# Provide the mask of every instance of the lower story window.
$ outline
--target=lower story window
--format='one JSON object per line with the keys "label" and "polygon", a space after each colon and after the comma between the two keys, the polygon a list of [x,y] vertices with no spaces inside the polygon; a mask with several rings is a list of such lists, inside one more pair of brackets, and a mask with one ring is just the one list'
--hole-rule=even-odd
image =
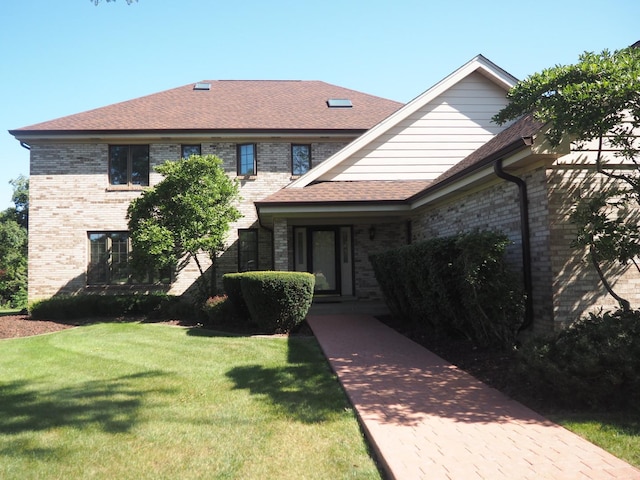
{"label": "lower story window", "polygon": [[238,272],[257,270],[258,268],[258,229],[240,229],[238,232],[238,242],[239,246],[238,261]]}
{"label": "lower story window", "polygon": [[88,236],[89,244],[89,262],[87,272],[87,285],[112,285],[135,284],[170,283],[172,274],[168,271],[158,272],[133,273],[130,268],[129,262],[131,250],[131,242],[128,232],[89,232]]}

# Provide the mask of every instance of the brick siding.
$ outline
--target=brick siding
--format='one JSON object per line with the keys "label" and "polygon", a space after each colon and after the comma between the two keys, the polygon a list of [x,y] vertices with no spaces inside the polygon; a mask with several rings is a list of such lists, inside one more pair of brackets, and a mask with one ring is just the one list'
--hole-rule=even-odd
{"label": "brick siding", "polygon": [[[87,291],[86,270],[89,258],[87,233],[93,231],[127,231],[126,211],[130,201],[140,195],[140,190],[126,190],[110,187],[108,183],[108,144],[72,143],[40,144],[34,141],[31,146],[29,260],[29,300],[45,298],[58,294],[73,294]],[[274,269],[272,234],[270,230],[260,228],[253,202],[278,190],[291,181],[291,144],[300,142],[283,140],[271,142],[257,142],[257,175],[245,178],[240,176],[242,202],[238,205],[243,217],[231,227],[227,242],[228,248],[217,261],[216,273],[218,282],[223,273],[237,271],[237,228],[259,228],[259,269]],[[153,167],[167,160],[176,160],[180,157],[181,143],[150,143],[150,184],[155,185],[162,177],[153,171]],[[225,169],[231,177],[236,178],[236,143],[231,142],[201,143],[202,154],[215,154],[221,158]],[[199,275],[195,262],[190,262],[180,273],[171,286],[170,293],[180,294],[188,290]],[[314,166],[344,146],[344,142],[311,142]],[[107,287],[105,291],[119,291],[123,287]],[[207,269],[210,265],[203,257],[202,263]]]}

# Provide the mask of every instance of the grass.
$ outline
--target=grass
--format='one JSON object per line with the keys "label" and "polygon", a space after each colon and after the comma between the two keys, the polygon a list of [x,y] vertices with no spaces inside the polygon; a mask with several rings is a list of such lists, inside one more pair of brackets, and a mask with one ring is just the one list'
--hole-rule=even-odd
{"label": "grass", "polygon": [[351,408],[312,337],[258,338],[217,335],[209,331],[148,324],[108,323],[72,329],[48,335],[0,341],[0,479],[86,478],[103,479],[206,479],[305,479],[380,479],[380,475],[368,451]]}
{"label": "grass", "polygon": [[22,310],[20,309],[15,309],[0,307],[0,316],[13,315],[17,314]]}
{"label": "grass", "polygon": [[630,464],[640,468],[640,413],[634,412],[610,412],[595,411],[591,412],[559,412],[546,414],[549,419],[561,425]]}

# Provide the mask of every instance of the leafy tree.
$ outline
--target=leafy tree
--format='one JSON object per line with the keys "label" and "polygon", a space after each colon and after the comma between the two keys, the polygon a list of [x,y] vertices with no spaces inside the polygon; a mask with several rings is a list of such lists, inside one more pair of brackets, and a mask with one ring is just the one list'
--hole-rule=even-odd
{"label": "leafy tree", "polygon": [[[588,142],[597,141],[596,167],[598,172],[614,181],[591,197],[582,199],[575,208],[572,219],[579,229],[573,245],[587,248],[592,262],[608,292],[614,296],[625,311],[630,308],[629,302],[616,294],[607,280],[600,265],[604,261],[632,262],[640,272],[636,259],[640,251],[639,224],[630,213],[640,202],[640,147],[636,131],[640,124],[640,49],[634,46],[611,53],[606,50],[599,54],[584,52],[575,65],[556,66],[530,76],[515,86],[508,94],[509,104],[494,117],[494,121],[501,124],[532,112],[536,118],[548,124],[547,138],[552,145],[557,145],[568,136],[579,148]],[[620,169],[606,160],[605,153],[613,150],[613,156],[630,168]]]}
{"label": "leafy tree", "polygon": [[28,237],[27,233],[28,217],[28,179],[22,175],[9,182],[14,188],[12,199],[15,206],[0,213],[0,306],[8,306],[13,308],[26,306],[27,298],[27,253]]}
{"label": "leafy tree", "polygon": [[[228,177],[224,171],[221,160],[213,155],[194,155],[180,161],[167,161],[155,169],[165,177],[162,181],[131,202],[127,216],[133,244],[132,265],[135,271],[144,272],[151,268],[162,270],[169,268],[181,269],[193,258],[201,274],[203,294],[212,295],[215,284],[215,264],[218,254],[224,250],[225,238],[231,223],[242,216],[234,205],[239,198],[238,182]],[[211,262],[211,278],[207,280],[199,254],[206,254]]]}
{"label": "leafy tree", "polygon": [[0,221],[4,218],[9,218],[15,220],[21,227],[28,228],[29,196],[29,179],[23,175],[19,175],[17,179],[13,179],[8,182],[13,186],[12,201],[15,205],[1,213],[0,214]]}

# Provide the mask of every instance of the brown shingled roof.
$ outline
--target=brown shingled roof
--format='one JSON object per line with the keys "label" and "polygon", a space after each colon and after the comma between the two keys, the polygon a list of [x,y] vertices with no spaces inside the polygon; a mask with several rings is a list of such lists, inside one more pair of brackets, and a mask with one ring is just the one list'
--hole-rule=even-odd
{"label": "brown shingled roof", "polygon": [[431,182],[419,180],[421,181],[331,181],[315,183],[302,188],[285,188],[256,203],[259,206],[275,206],[287,204],[305,205],[322,204],[378,202],[388,202],[401,203],[426,187]]}
{"label": "brown shingled roof", "polygon": [[[367,130],[401,107],[401,103],[366,94],[319,81],[232,81],[203,81],[211,84],[210,90],[194,90],[194,83],[184,86],[100,108],[13,130],[12,134],[106,131],[150,131],[271,130]],[[344,98],[352,100],[353,108],[329,108],[326,101],[331,98]]]}

